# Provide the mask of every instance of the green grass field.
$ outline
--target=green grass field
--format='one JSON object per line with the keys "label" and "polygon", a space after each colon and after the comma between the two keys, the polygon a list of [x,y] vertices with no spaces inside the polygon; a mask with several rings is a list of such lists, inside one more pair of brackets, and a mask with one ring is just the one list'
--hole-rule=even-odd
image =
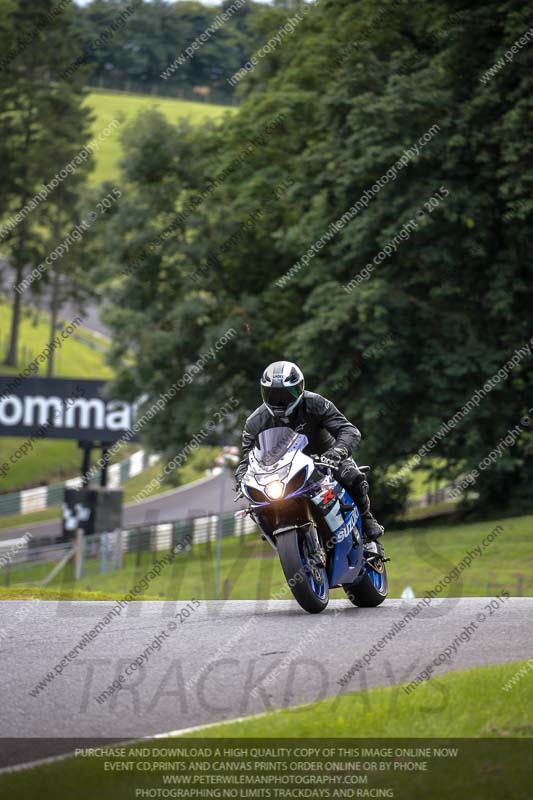
{"label": "green grass field", "polygon": [[152,479],[161,480],[161,475],[165,462],[161,460],[147,469],[137,476],[128,480],[124,485],[124,502],[133,501],[139,493],[145,490],[150,493],[140,499],[149,499],[162,492],[166,492],[174,487],[184,485],[205,477],[209,468],[213,466],[214,459],[220,452],[221,448],[216,446],[202,445],[190,454],[185,464],[178,470],[174,470],[172,477],[173,482],[150,486]]}
{"label": "green grass field", "polygon": [[429,459],[424,465],[412,471],[409,476],[410,488],[410,496],[414,498],[423,496],[429,491],[433,492],[444,485],[446,481],[441,481],[430,480],[431,469],[444,466],[445,462],[441,459]]}
{"label": "green grass field", "polygon": [[200,124],[207,119],[217,118],[227,113],[234,113],[233,109],[224,106],[146,95],[138,95],[122,92],[94,91],[87,96],[87,105],[94,111],[93,135],[98,135],[106,126],[117,118],[122,124],[118,127],[101,143],[96,154],[96,167],[91,176],[91,182],[95,184],[118,177],[119,171],[119,163],[121,156],[120,134],[126,123],[131,121],[139,111],[147,109],[158,109],[172,124],[184,118],[193,125]]}
{"label": "green grass field", "polygon": [[[55,377],[109,378],[113,375],[110,367],[106,365],[102,352],[77,339],[76,336],[91,339],[92,335],[81,323],[70,337],[62,341],[62,347],[55,352],[54,367]],[[24,306],[19,335],[19,369],[1,365],[2,373],[15,375],[41,353],[48,342],[50,337],[49,323],[50,319],[48,312],[34,310],[28,306]],[[11,321],[11,304],[0,296],[0,344],[4,353],[6,348]],[[44,375],[46,371],[46,364],[37,364],[37,375]],[[66,318],[60,325],[61,331],[71,320]]]}
{"label": "green grass field", "polygon": [[[10,492],[55,482],[72,477],[79,472],[81,461],[81,452],[75,441],[40,439],[34,442],[33,450],[10,466],[10,470],[6,477],[0,480],[1,492]],[[9,463],[9,456],[15,452],[23,440],[12,437],[0,437],[0,461]]]}
{"label": "green grass field", "polygon": [[25,527],[58,518],[60,514],[60,506],[50,506],[52,507],[26,514],[8,514],[0,516],[0,530],[5,530],[21,526]]}
{"label": "green grass field", "polygon": [[[411,586],[417,598],[433,588],[445,575],[486,537],[496,525],[501,524],[503,531],[471,564],[440,596],[491,596],[505,589],[513,596],[533,595],[533,556],[528,556],[533,528],[533,515],[498,521],[388,533],[383,540],[387,555],[392,559],[388,565],[389,597],[399,597],[407,586]],[[277,555],[253,533],[240,540],[232,537],[223,539],[221,567],[221,593],[227,599],[268,599],[286,586]],[[173,599],[214,599],[215,547],[213,543],[209,549],[206,545],[197,545],[192,552],[181,555],[151,583],[151,595]],[[125,594],[149,570],[154,554],[146,552],[141,555],[140,565],[136,567],[136,553],[126,554],[124,570],[99,574],[97,561],[88,561],[86,576],[77,584],[72,581],[70,565],[51,585],[65,589]],[[343,589],[332,591],[332,597],[345,598]],[[30,580],[39,580],[47,573],[47,569]]]}
{"label": "green grass field", "polygon": [[[379,776],[379,783],[391,787],[398,798],[426,798],[446,800],[450,797],[480,799],[527,798],[529,794],[510,792],[510,787],[526,787],[531,766],[509,740],[532,735],[533,683],[524,679],[513,690],[512,703],[500,687],[522,667],[522,662],[446,674],[420,686],[415,695],[406,695],[400,686],[373,689],[333,698],[315,704],[277,711],[256,719],[210,727],[186,737],[191,747],[248,745],[252,747],[275,746],[275,742],[265,742],[261,739],[294,738],[294,746],[306,745],[295,737],[313,737],[308,745],[326,743],[327,738],[350,737],[349,747],[369,746],[368,737],[409,739],[408,744],[427,747],[432,744],[430,737],[439,738],[439,746],[447,745],[446,738],[500,738],[491,763],[461,742],[452,741],[449,745],[460,745],[460,758],[432,759],[429,772],[392,772]],[[124,757],[68,758],[59,762],[0,776],[0,790],[5,797],[38,798],[48,800],[71,797],[124,800],[137,796],[164,796],[149,793],[163,788],[162,774],[177,774],[170,770],[148,769],[151,762],[163,764],[165,748],[183,747],[187,743],[177,737],[142,741],[142,755],[132,755],[128,745]],[[111,763],[132,762],[133,768],[111,771],[104,768],[104,760]],[[376,785],[375,773],[368,786]],[[380,796],[340,794],[336,796]]]}

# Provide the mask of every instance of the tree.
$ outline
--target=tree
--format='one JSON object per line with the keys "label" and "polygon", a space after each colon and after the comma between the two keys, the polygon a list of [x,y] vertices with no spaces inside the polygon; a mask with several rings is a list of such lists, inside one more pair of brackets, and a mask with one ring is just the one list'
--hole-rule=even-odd
{"label": "tree", "polygon": [[[1,49],[6,55],[0,75],[0,140],[7,158],[2,160],[0,176],[0,212],[6,221],[2,250],[7,254],[15,275],[15,286],[20,286],[28,267],[35,267],[46,254],[46,221],[61,204],[63,198],[70,204],[70,194],[86,169],[80,166],[78,178],[69,175],[65,180],[71,181],[71,188],[65,192],[45,189],[89,137],[89,111],[83,107],[82,71],[69,82],[56,79],[75,59],[79,52],[80,41],[73,24],[73,13],[70,7],[59,8],[50,0],[34,4],[1,0],[0,10],[3,18]],[[17,366],[18,334],[23,293],[14,288],[11,330],[6,362],[10,366]]]}
{"label": "tree", "polygon": [[[233,0],[227,0],[214,7],[192,0],[169,3],[162,0],[131,2],[124,0],[111,3],[106,0],[94,0],[78,10],[78,24],[83,40],[92,79],[96,81],[111,79],[134,87],[145,84],[147,91],[157,90],[166,93],[181,93],[195,86],[209,86],[220,97],[232,98],[234,90],[228,80],[264,41],[257,20],[266,18],[272,20],[271,30],[275,31],[274,22],[283,17],[276,9],[262,3],[248,2],[236,11],[232,7],[229,19],[221,24],[215,20],[233,5]],[[182,55],[198,39],[204,35],[208,38],[200,40],[201,47],[194,50],[192,57]],[[180,56],[183,60],[164,80],[160,77]]]}

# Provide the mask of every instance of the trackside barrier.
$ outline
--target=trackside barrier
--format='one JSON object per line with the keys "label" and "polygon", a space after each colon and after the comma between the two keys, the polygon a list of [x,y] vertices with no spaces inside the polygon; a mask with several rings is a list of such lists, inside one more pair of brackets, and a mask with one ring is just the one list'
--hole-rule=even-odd
{"label": "trackside barrier", "polygon": [[[196,544],[215,545],[218,528],[218,514],[175,521],[171,521],[129,529],[119,529],[107,533],[90,536],[77,536],[72,541],[39,546],[38,541],[18,546],[19,539],[0,543],[0,558],[3,553],[10,555],[0,559],[0,584],[5,586],[27,584],[50,585],[65,568],[72,572],[62,574],[61,579],[70,581],[118,570],[133,564],[138,567],[145,561],[147,553],[152,553],[153,563],[164,553],[178,550],[177,558],[191,555]],[[243,537],[255,531],[257,527],[250,518],[236,520],[232,511],[222,515],[222,538]]]}
{"label": "trackside barrier", "polygon": [[[81,476],[62,482],[25,490],[0,494],[0,516],[11,514],[25,514],[43,510],[61,503],[65,487],[74,488],[80,488],[82,484]],[[110,465],[108,469],[108,488],[113,489],[118,488],[129,478],[135,477],[157,461],[159,457],[154,454],[149,454],[144,450],[139,450],[119,463]],[[100,476],[96,475],[93,482],[97,482]]]}

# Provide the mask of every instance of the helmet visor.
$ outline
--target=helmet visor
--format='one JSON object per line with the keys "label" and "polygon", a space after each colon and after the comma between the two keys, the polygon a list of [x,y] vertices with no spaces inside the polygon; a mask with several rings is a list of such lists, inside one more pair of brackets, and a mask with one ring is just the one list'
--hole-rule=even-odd
{"label": "helmet visor", "polygon": [[288,387],[262,387],[262,397],[264,402],[272,411],[283,412],[301,396],[303,389],[302,383]]}

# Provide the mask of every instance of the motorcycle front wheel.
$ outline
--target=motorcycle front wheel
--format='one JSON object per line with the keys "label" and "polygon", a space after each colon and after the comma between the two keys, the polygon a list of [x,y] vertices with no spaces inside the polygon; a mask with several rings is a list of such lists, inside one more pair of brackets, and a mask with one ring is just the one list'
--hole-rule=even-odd
{"label": "motorcycle front wheel", "polygon": [[303,609],[310,613],[320,613],[327,607],[329,600],[329,586],[326,568],[313,564],[304,534],[296,529],[284,533],[276,537],[277,547],[284,575],[295,599]]}

